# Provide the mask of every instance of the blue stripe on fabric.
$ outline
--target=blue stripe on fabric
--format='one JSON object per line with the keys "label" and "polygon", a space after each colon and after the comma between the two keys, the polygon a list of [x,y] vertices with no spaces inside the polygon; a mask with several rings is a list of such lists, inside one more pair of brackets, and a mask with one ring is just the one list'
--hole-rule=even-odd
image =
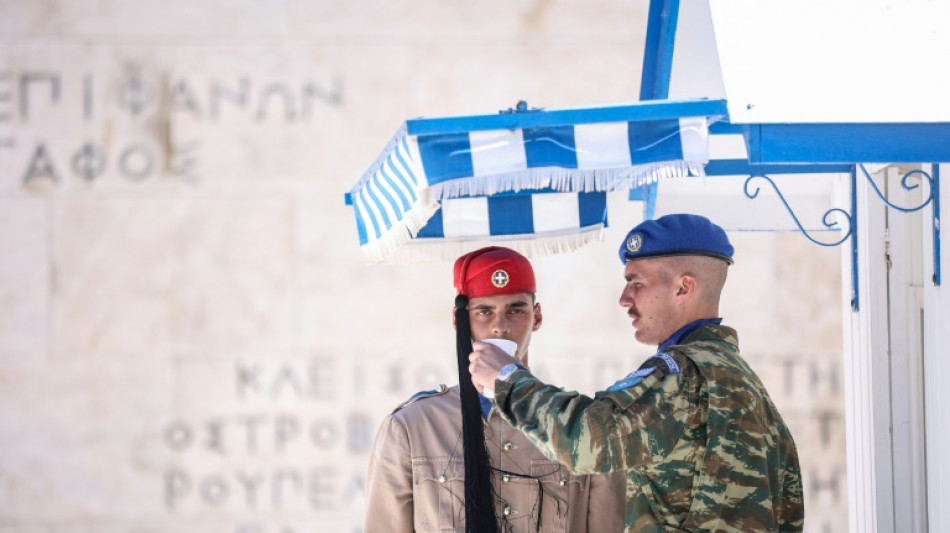
{"label": "blue stripe on fabric", "polygon": [[581,227],[602,223],[606,225],[607,221],[607,213],[606,192],[599,192],[583,193],[578,193],[579,223]]}
{"label": "blue stripe on fabric", "polygon": [[407,175],[409,171],[402,161],[402,159],[399,155],[398,146],[387,158],[382,167],[387,168],[394,178],[401,189],[405,191],[412,191],[415,187]]}
{"label": "blue stripe on fabric", "polygon": [[489,226],[491,235],[504,235],[525,234],[534,233],[533,213],[531,195],[518,196],[488,197]]}
{"label": "blue stripe on fabric", "polygon": [[465,132],[452,134],[419,136],[417,140],[423,167],[429,184],[431,185],[455,178],[468,177],[474,175],[469,134]]}
{"label": "blue stripe on fabric", "polygon": [[357,195],[357,205],[361,205],[360,211],[363,213],[362,218],[367,219],[372,223],[374,230],[375,238],[378,239],[381,237],[381,231],[379,225],[375,216],[369,207],[366,201],[364,192],[360,191]]}
{"label": "blue stripe on fabric", "polygon": [[417,238],[444,238],[443,211],[441,207],[440,207],[427,222],[425,226],[418,231]]}
{"label": "blue stripe on fabric", "polygon": [[408,211],[411,207],[410,203],[403,190],[391,166],[387,163],[382,166],[380,170],[380,175],[388,181],[390,187],[397,195],[402,205],[402,213]]}
{"label": "blue stripe on fabric", "polygon": [[679,120],[663,120],[661,121],[628,122],[628,138],[632,164],[638,164],[677,160],[682,159],[682,148],[679,131]]}
{"label": "blue stripe on fabric", "polygon": [[363,220],[363,216],[361,213],[361,209],[355,201],[353,204],[354,209],[354,213],[356,221],[359,242],[361,246],[367,244],[369,241],[365,225]]}
{"label": "blue stripe on fabric", "polygon": [[414,203],[418,198],[416,186],[413,178],[410,173],[402,164],[398,158],[395,160],[390,160],[387,164],[399,181],[402,186],[401,188],[408,195],[410,203]]}
{"label": "blue stripe on fabric", "polygon": [[553,166],[564,168],[578,168],[573,126],[563,126],[561,127],[529,128],[522,130],[527,167],[532,168]]}
{"label": "blue stripe on fabric", "polygon": [[371,201],[376,205],[379,216],[383,218],[379,221],[374,213],[373,218],[374,220],[380,222],[385,226],[384,230],[388,230],[392,228],[393,224],[390,220],[385,208],[373,190],[371,179],[366,185],[364,190]]}
{"label": "blue stripe on fabric", "polygon": [[[379,179],[375,182],[377,188],[384,198],[390,208],[392,216],[395,216],[397,222],[402,220],[404,213],[399,207],[396,200],[392,195],[384,176],[379,175]],[[395,224],[391,224],[390,228]]]}

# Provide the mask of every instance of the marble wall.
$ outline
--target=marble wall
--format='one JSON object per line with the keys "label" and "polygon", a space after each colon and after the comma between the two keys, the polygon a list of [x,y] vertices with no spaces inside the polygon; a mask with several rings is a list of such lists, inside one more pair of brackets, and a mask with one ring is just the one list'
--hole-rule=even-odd
{"label": "marble wall", "polygon": [[[0,533],[300,533],[360,530],[366,456],[380,418],[413,392],[455,379],[450,265],[366,267],[360,258],[353,216],[342,197],[406,117],[495,112],[525,98],[532,105],[555,107],[634,101],[638,94],[647,2],[616,1],[242,1],[138,0],[134,2],[0,0],[0,501]],[[817,248],[795,234],[733,234],[738,253],[725,298],[723,316],[739,328],[744,350],[772,391],[800,443],[811,532],[846,529],[839,251]],[[531,361],[542,378],[591,393],[626,373],[651,351],[637,344],[617,301],[622,279],[613,247],[643,210],[622,197],[611,199],[613,225],[604,244],[536,261],[545,323],[534,339]]]}

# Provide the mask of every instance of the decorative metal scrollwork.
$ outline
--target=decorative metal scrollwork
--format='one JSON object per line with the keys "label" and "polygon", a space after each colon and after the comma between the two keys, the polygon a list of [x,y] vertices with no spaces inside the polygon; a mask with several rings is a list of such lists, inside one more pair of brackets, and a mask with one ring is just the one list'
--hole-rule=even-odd
{"label": "decorative metal scrollwork", "polygon": [[838,225],[838,221],[830,219],[831,215],[836,212],[842,214],[848,221],[848,225],[846,233],[837,241],[829,243],[822,242],[812,237],[800,222],[798,218],[773,180],[763,174],[755,174],[746,179],[744,186],[744,192],[749,199],[756,199],[762,187],[756,185],[754,190],[750,191],[750,181],[757,179],[761,179],[767,181],[775,191],[801,233],[812,242],[821,246],[831,247],[839,245],[846,241],[851,236],[853,229],[853,220],[851,214],[844,210],[839,208],[833,208],[829,210],[822,216],[822,224],[830,230],[835,229]]}
{"label": "decorative metal scrollwork", "polygon": [[857,165],[861,169],[875,193],[887,206],[899,211],[907,213],[916,211],[921,209],[928,205],[934,198],[934,178],[924,170],[912,170],[904,174],[900,181],[902,187],[907,191],[911,191],[919,187],[919,184],[911,184],[909,181],[912,176],[917,175],[921,176],[921,181],[927,181],[929,193],[923,203],[918,206],[907,208],[895,205],[887,199],[878,187],[863,164]]}

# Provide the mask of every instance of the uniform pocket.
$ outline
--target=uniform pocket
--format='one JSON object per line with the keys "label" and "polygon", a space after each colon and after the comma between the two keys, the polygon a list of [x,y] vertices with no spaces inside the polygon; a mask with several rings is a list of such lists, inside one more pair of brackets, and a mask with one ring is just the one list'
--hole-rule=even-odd
{"label": "uniform pocket", "polygon": [[[538,483],[538,487],[541,492],[539,503],[541,530],[547,532],[563,532],[567,530],[570,513],[586,512],[586,509],[572,509],[571,506],[579,503],[580,499],[578,495],[587,489],[584,485],[586,478],[573,475],[562,465],[554,461],[546,460],[531,460],[530,474]],[[536,514],[533,520],[537,520]]]}
{"label": "uniform pocket", "polygon": [[465,518],[464,501],[464,463],[462,458],[440,457],[419,457],[412,460],[414,495],[414,520],[416,529],[424,531],[464,531]]}

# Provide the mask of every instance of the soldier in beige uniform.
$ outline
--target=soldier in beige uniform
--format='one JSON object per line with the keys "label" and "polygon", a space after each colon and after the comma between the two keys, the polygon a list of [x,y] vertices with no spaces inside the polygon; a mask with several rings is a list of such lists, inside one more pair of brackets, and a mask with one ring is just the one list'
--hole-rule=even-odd
{"label": "soldier in beige uniform", "polygon": [[[437,390],[417,394],[396,409],[380,426],[369,464],[366,492],[365,532],[465,531],[465,474],[459,388],[442,386]],[[625,478],[621,473],[606,475],[575,475],[537,450],[521,432],[506,423],[486,398],[481,398],[485,445],[490,463],[495,510],[500,532],[620,532],[624,524]],[[530,335],[542,325],[541,306],[535,302],[535,279],[529,260],[511,250],[495,247],[478,250],[458,259],[455,269],[455,287],[470,298],[468,305],[472,339],[499,338],[517,342],[515,356],[527,367]]]}

